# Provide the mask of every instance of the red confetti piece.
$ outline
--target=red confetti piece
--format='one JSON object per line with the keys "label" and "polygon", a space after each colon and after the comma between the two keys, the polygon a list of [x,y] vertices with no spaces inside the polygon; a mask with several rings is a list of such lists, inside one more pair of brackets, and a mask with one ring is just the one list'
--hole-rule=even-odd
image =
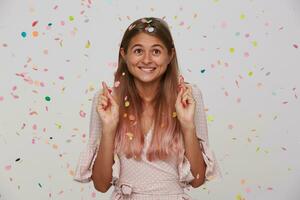
{"label": "red confetti piece", "polygon": [[33,22],[32,23],[32,27],[37,26],[35,25],[39,22],[37,21],[35,21]]}

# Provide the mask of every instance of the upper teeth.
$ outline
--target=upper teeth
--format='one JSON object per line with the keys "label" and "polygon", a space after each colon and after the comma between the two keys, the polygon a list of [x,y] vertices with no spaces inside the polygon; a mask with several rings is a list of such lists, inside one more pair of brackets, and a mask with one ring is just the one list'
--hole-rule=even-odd
{"label": "upper teeth", "polygon": [[155,70],[155,68],[151,68],[143,67],[138,67],[142,70],[148,72]]}

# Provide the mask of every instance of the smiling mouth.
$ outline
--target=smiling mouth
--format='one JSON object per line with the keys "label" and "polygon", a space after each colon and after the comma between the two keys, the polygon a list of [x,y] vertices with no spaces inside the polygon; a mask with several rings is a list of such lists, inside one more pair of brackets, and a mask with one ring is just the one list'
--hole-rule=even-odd
{"label": "smiling mouth", "polygon": [[149,72],[153,72],[156,68],[157,67],[138,67],[141,71],[149,73]]}

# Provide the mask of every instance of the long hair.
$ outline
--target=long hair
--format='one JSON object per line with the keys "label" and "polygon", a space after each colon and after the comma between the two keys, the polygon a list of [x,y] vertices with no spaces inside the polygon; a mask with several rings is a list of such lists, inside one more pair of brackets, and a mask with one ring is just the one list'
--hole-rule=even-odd
{"label": "long hair", "polygon": [[[133,158],[140,161],[144,143],[144,135],[142,131],[141,114],[143,110],[142,101],[135,84],[133,75],[130,74],[125,61],[121,55],[121,48],[124,48],[124,52],[127,53],[128,47],[130,42],[133,37],[142,32],[156,37],[161,40],[168,50],[170,56],[174,47],[174,55],[165,72],[160,79],[160,86],[154,99],[154,123],[152,140],[149,146],[146,157],[149,161],[158,160],[165,160],[172,156],[179,158],[183,158],[184,147],[180,124],[178,120],[174,115],[175,109],[175,104],[178,92],[177,87],[178,84],[179,70],[176,53],[172,37],[167,23],[162,19],[151,17],[139,19],[135,21],[128,27],[123,36],[120,46],[118,63],[118,67],[114,75],[115,77],[114,82],[119,82],[119,86],[115,88],[117,100],[119,104],[119,123],[117,129],[115,140],[115,145],[114,149],[115,153],[124,153],[127,158]],[[146,31],[148,24],[144,21],[151,21],[151,26],[154,27],[154,31]],[[131,105],[124,105],[127,100]]]}

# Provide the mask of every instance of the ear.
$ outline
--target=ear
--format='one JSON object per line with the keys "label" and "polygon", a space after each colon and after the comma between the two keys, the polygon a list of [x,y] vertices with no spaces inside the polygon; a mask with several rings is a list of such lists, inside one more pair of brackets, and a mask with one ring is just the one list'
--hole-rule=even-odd
{"label": "ear", "polygon": [[176,49],[172,48],[171,53],[170,59],[169,60],[169,64],[175,55],[175,50]]}
{"label": "ear", "polygon": [[120,48],[120,52],[123,59],[126,60],[125,57],[126,56],[124,48],[122,48],[124,47]]}

